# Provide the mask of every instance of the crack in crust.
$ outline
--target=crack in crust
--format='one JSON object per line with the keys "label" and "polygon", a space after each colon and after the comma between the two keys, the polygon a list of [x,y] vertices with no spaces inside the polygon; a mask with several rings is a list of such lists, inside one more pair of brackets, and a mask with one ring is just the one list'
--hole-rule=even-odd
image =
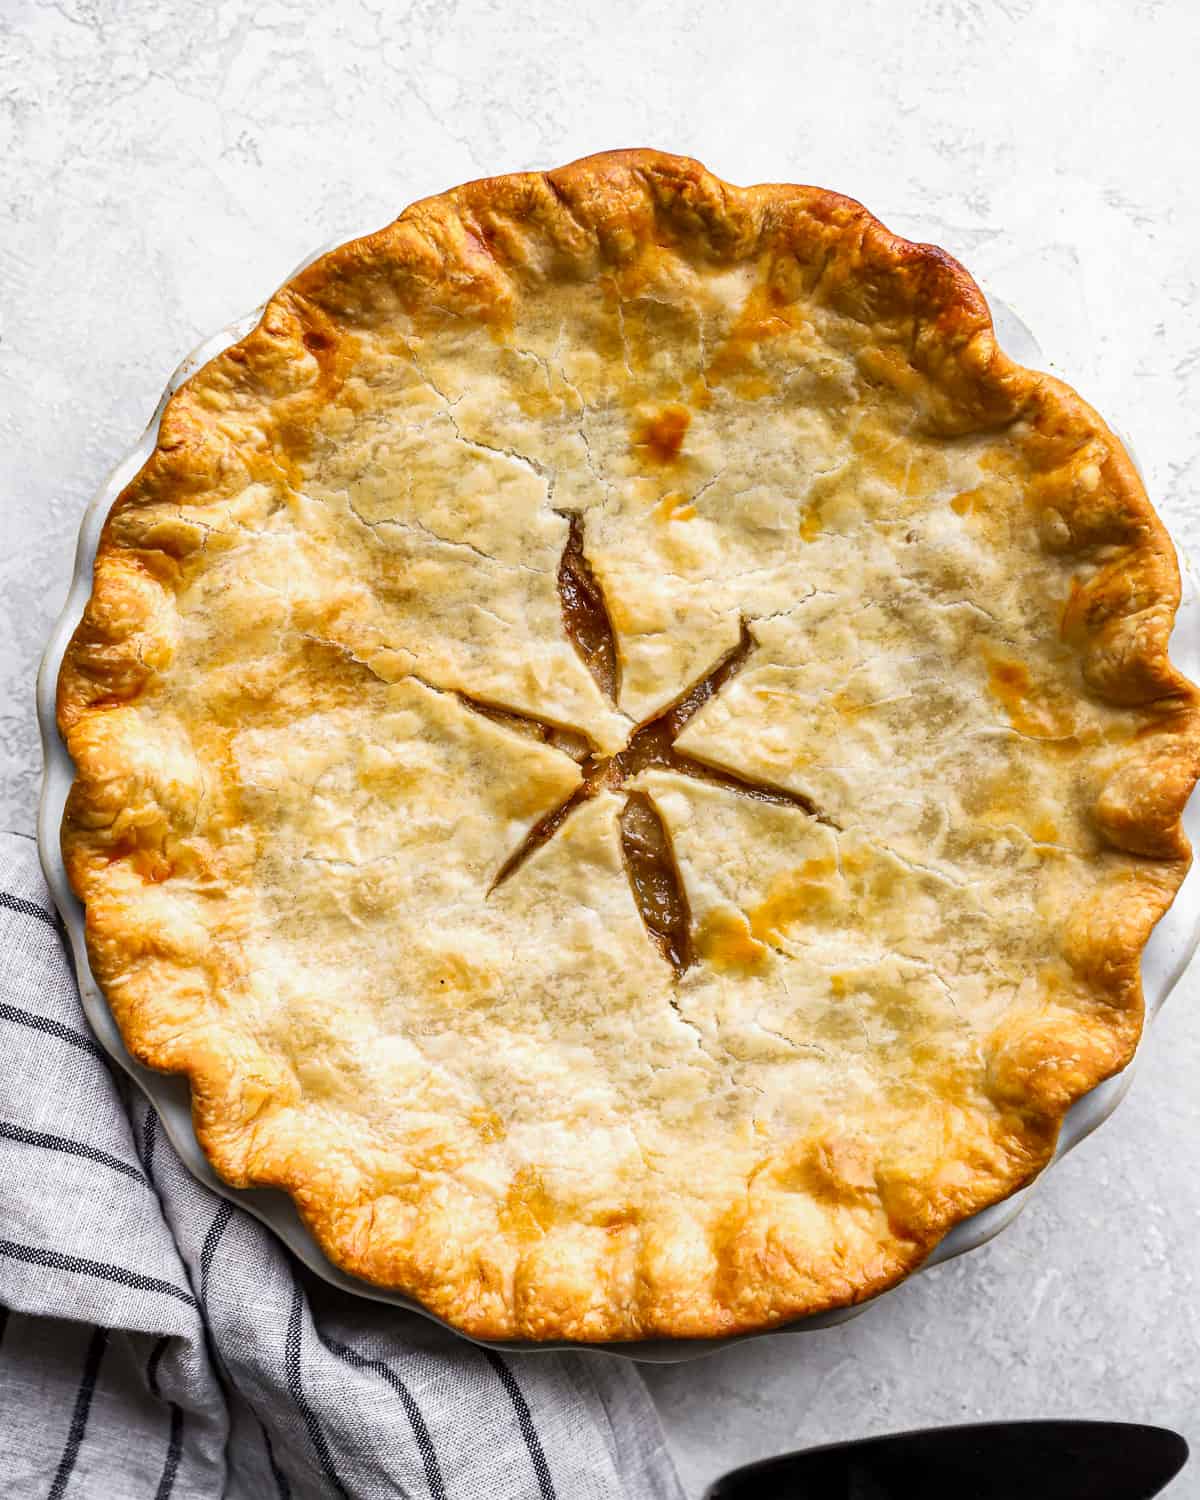
{"label": "crack in crust", "polygon": [[[68,874],[86,908],[89,957],[132,1053],[148,1066],[188,1075],[199,1142],[228,1182],[287,1190],[327,1255],[351,1274],[407,1292],[458,1327],[483,1338],[601,1340],[715,1336],[764,1327],[873,1296],[911,1272],[955,1223],[1023,1186],[1048,1162],[1064,1111],[1132,1056],[1141,1022],[1140,951],[1181,881],[1191,854],[1179,820],[1200,762],[1196,691],[1169,663],[1167,643],[1180,592],[1172,548],[1123,449],[1093,410],[1065,385],[1014,364],[996,345],[986,304],[968,274],[941,250],[899,240],[850,199],[810,187],[725,185],[694,162],[647,150],[596,155],[554,172],[487,179],[412,205],[393,225],[322,258],[272,298],[257,329],[193,376],[166,405],[155,452],[115,505],[98,548],[93,595],[62,664],[58,720],[78,772],[62,828]],[[371,393],[355,376],[365,349],[382,343],[470,429],[470,400],[450,388],[429,330],[484,328],[499,347],[522,302],[546,287],[611,289],[612,378],[633,380],[645,356],[623,287],[645,252],[676,265],[680,287],[770,263],[740,337],[719,346],[698,319],[697,406],[737,387],[750,410],[762,396],[747,349],[756,338],[839,338],[863,388],[907,406],[909,434],[961,447],[1003,436],[1012,465],[990,515],[964,493],[954,522],[1023,537],[1073,585],[1054,648],[1070,661],[1068,693],[1111,716],[1123,733],[1090,749],[1071,793],[1090,844],[1077,855],[1038,841],[1075,879],[1044,925],[1056,985],[973,1038],[972,1093],[948,1098],[926,1157],[903,1128],[872,1157],[832,1127],[799,1138],[772,1136],[718,1206],[657,1191],[661,1165],[630,1125],[641,1178],[583,1214],[559,1213],[534,1167],[515,1171],[506,1198],[484,1224],[487,1186],[462,1190],[455,1151],[421,1150],[374,1173],[376,1120],[349,1145],[305,1095],[311,1084],[266,1049],[234,1003],[247,984],[246,912],[254,905],[254,833],[244,816],[228,729],[192,698],[192,740],[173,707],[158,714],[199,583],[216,576],[229,543],[211,516],[262,491],[301,511],[304,475],[327,412],[353,413]],[[647,931],[677,972],[672,992],[703,1056],[711,1033],[683,1009],[710,961],[695,959],[699,898],[685,915],[679,838],[666,868],[668,802],[632,791],[622,811],[620,849]],[[807,834],[837,843],[837,880],[857,878],[827,822],[837,813],[674,750],[680,728],[749,657],[747,623],[738,646],[605,763],[604,775],[627,780],[634,761],[736,791],[799,808]],[[743,1079],[769,1127],[771,1101],[744,1055],[788,1041],[831,1071],[848,1047],[837,1027],[801,1050],[763,1005],[763,1021],[719,1053],[714,1119]],[[456,702],[575,759],[584,781],[550,817],[583,816],[600,756],[576,729],[460,692]],[[606,629],[563,622],[574,652],[610,700],[634,689],[609,600]],[[773,950],[776,894],[749,923],[742,912],[724,935],[721,1004]],[[577,434],[587,481],[608,505],[619,491],[597,428],[582,418],[584,378],[556,346],[554,361],[577,399],[562,427]],[[221,658],[210,665],[234,723],[270,723],[281,684]],[[368,646],[336,642],[322,669],[338,705],[361,700]],[[558,587],[588,610],[598,589],[583,553],[582,519],[570,519]],[[851,973],[821,1002],[867,1058],[873,1043]],[[310,649],[354,607],[356,579],[339,578],[323,617],[295,622]],[[417,586],[374,532],[376,584],[403,603]],[[1006,735],[1032,757],[1064,753],[1025,734],[1040,716],[1017,703]],[[804,520],[806,545],[856,532],[853,515],[824,517],[817,507]],[[480,1120],[475,1148],[491,1173],[507,1159],[501,1123]],[[692,434],[677,433],[683,449],[642,445],[639,463],[685,464]],[[990,622],[954,577],[943,612]],[[346,1039],[325,1034],[308,1064],[319,1081]],[[797,869],[798,889],[830,923],[829,891]],[[704,1180],[745,1142],[731,1133],[696,1177]],[[243,544],[267,548],[276,532],[246,530],[231,517]],[[648,1098],[670,1070],[645,1057]],[[805,403],[790,377],[774,406]],[[598,1146],[589,1138],[575,1164],[585,1172]],[[709,513],[720,491],[691,486]],[[481,431],[476,457],[503,455]],[[414,1088],[438,1074],[425,1054]],[[272,506],[263,519],[282,528],[288,508]],[[918,1073],[907,1079],[911,1098],[930,1091]],[[655,325],[660,347],[676,325]]]}

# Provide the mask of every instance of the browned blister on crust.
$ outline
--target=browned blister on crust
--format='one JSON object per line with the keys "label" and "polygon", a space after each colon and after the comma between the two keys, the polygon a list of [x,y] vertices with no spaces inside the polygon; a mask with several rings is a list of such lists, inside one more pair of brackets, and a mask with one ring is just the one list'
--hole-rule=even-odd
{"label": "browned blister on crust", "polygon": [[59,676],[59,723],[77,769],[62,832],[68,873],[86,909],[90,962],[135,1057],[189,1077],[200,1143],[227,1181],[288,1191],[331,1260],[482,1337],[597,1340],[712,1336],[763,1327],[872,1296],[916,1268],[953,1224],[1027,1183],[1049,1160],[1064,1111],[1131,1058],[1141,1028],[1140,952],[1191,858],[1179,819],[1200,767],[1196,693],[1166,654],[1180,588],[1173,550],[1120,443],[1080,396],[1001,352],[979,289],[944,251],[899,240],[851,200],[810,187],[725,185],[694,162],[647,150],[593,156],[555,172],[488,179],[415,204],[388,228],[328,254],[277,293],[254,332],[196,372],[166,406],[155,451],[106,520],[90,601]]}

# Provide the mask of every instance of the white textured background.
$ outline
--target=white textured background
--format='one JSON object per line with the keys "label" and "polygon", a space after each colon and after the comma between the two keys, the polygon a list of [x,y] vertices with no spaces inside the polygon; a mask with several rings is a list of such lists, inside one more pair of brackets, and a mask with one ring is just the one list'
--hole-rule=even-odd
{"label": "white textured background", "polygon": [[[31,692],[35,663],[68,579],[77,522],[91,491],[145,423],[167,374],[192,345],[262,299],[314,243],[378,227],[412,199],[475,175],[561,163],[591,150],[644,143],[695,155],[734,182],[801,179],[856,195],[895,229],[938,239],[1024,315],[1050,356],[1136,443],[1154,499],[1180,542],[1200,558],[1200,177],[1197,160],[1200,6],[1188,0],[848,0],[808,5],[726,0],[577,6],[558,0],[390,5],[381,0],[244,0],[176,5],[134,0],[0,0],[0,758],[0,826],[31,830],[39,770]],[[648,1371],[689,1487],[697,1493],[720,1468],[776,1449],[910,1425],[983,1417],[1077,1415],[1159,1420],[1182,1429],[1200,1449],[1200,1097],[1200,1019],[1185,989],[1159,1023],[1147,1063],[1117,1119],[1056,1170],[1018,1226],[975,1255],[922,1277],[845,1329],[750,1344],[697,1364]],[[1171,1500],[1200,1495],[1200,1458],[1170,1490]]]}

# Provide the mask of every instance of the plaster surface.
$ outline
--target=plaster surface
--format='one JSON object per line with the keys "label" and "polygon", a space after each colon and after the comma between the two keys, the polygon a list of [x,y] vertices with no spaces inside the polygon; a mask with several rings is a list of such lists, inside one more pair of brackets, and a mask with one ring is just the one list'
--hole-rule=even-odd
{"label": "plaster surface", "polygon": [[[537,0],[388,5],[357,0],[223,0],[204,6],[147,0],[3,0],[0,32],[0,826],[32,832],[39,768],[32,690],[34,667],[69,578],[76,527],[89,495],[146,422],[168,373],[193,345],[262,299],[313,244],[380,226],[414,198],[489,172],[556,165],[592,150],[644,143],[693,154],[731,181],[808,180],[858,197],[897,231],[937,239],[1034,327],[1049,359],[1134,440],[1154,500],[1180,544],[1200,560],[1200,181],[1194,169],[1200,10],[1187,0],[852,0],[835,6],[718,0],[577,7]],[[728,1466],[786,1448],[927,1423],[1058,1414],[1165,1422],[1200,1446],[1200,1172],[1200,1020],[1195,979],[1170,1001],[1131,1094],[1112,1121],[1052,1173],[1017,1226],[980,1252],[920,1277],[856,1321],[833,1331],[753,1342],[698,1363],[645,1370],[691,1494]],[[1200,1494],[1200,1460],[1167,1491],[1171,1500]]]}

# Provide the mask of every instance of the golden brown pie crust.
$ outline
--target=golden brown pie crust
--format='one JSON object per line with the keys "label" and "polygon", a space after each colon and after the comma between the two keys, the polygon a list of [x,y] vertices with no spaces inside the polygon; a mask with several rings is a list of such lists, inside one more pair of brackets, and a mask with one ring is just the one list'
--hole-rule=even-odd
{"label": "golden brown pie crust", "polygon": [[[190,1079],[197,1136],[224,1179],[288,1191],[331,1260],[482,1337],[604,1340],[729,1335],[870,1297],[913,1270],[953,1224],[1026,1184],[1049,1159],[1065,1109],[1131,1058],[1143,1019],[1138,957],[1190,862],[1179,818],[1198,771],[1197,695],[1166,655],[1180,588],[1172,547],[1121,444],[1074,391],[1001,353],[981,293],[949,255],[893,236],[856,202],[806,186],[730,187],[685,158],[630,150],[469,185],[414,205],[388,228],[329,253],[275,295],[254,332],[198,371],[167,404],[155,452],[112,509],[96,558],[94,591],[59,677],[58,719],[78,771],[62,831],[67,870],[86,911],[90,962],[135,1057]],[[741,655],[663,753],[620,762],[628,738],[739,650]],[[594,579],[610,639],[570,639],[559,600]],[[680,889],[655,886],[674,861]]]}

